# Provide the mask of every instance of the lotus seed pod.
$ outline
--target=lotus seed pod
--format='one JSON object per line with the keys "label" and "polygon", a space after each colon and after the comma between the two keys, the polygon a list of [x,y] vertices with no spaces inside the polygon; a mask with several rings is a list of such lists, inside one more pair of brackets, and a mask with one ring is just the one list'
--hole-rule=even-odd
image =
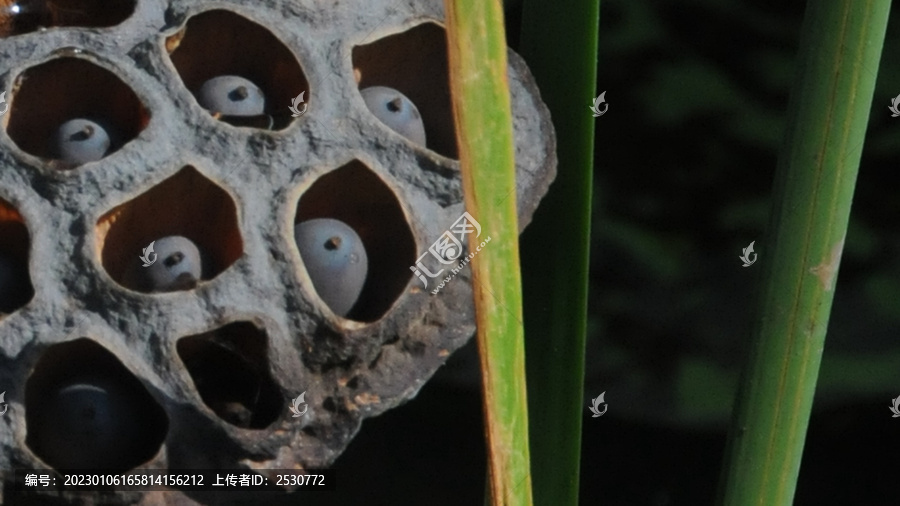
{"label": "lotus seed pod", "polygon": [[94,469],[117,468],[119,464],[131,451],[139,435],[136,431],[142,421],[135,405],[114,382],[93,378],[86,381],[69,382],[45,399],[40,399],[40,416],[34,427],[34,440],[43,460],[57,469]]}
{"label": "lotus seed pod", "polygon": [[163,292],[192,289],[201,278],[202,274],[202,264],[199,249],[191,240],[181,236],[167,236],[153,242],[155,257],[148,251],[148,260],[153,262],[145,268],[141,262],[135,262],[134,277],[138,288],[153,292]]}
{"label": "lotus seed pod", "polygon": [[265,107],[265,98],[262,92],[254,83],[240,76],[224,75],[207,80],[202,86],[198,94],[198,101],[201,106],[213,113],[218,113],[228,116],[254,116],[263,114]]}
{"label": "lotus seed pod", "polygon": [[64,122],[58,129],[54,142],[55,151],[58,158],[66,162],[81,164],[99,160],[105,156],[110,146],[110,138],[106,130],[94,121],[82,118],[77,118]]}
{"label": "lotus seed pod", "polygon": [[397,90],[388,87],[378,86],[373,86],[360,91],[367,106],[380,121],[413,142],[422,146],[426,146],[426,139],[424,125],[420,113],[411,100]]}
{"label": "lotus seed pod", "polygon": [[345,316],[352,308],[359,297],[366,279],[368,266],[367,254],[361,239],[353,229],[341,221],[328,218],[321,218],[305,221],[295,226],[295,240],[307,271],[319,296],[336,315]]}
{"label": "lotus seed pod", "polygon": [[[123,23],[98,30],[80,25],[6,38],[0,56],[9,109],[2,117],[0,172],[0,251],[10,256],[27,289],[15,291],[17,313],[0,319],[0,350],[9,410],[0,417],[0,457],[10,467],[44,469],[51,464],[37,438],[43,406],[66,384],[88,384],[80,372],[103,372],[147,415],[137,437],[144,442],[125,463],[129,469],[310,469],[331,468],[366,422],[408,401],[476,331],[470,265],[433,294],[455,265],[442,264],[428,249],[450,232],[463,242],[456,224],[466,207],[458,159],[458,125],[452,114],[444,7],[440,0],[373,0],[341,2],[341,10],[326,2],[301,2],[303,8],[285,8],[286,2],[174,2],[90,0],[105,12],[91,21],[107,23],[106,11],[128,3],[133,14]],[[552,120],[524,60],[511,50],[507,51],[516,163],[517,232],[524,230],[555,176],[556,142]],[[54,142],[60,123],[86,117],[105,128],[111,142],[105,157],[66,175],[47,169],[72,165],[55,158]],[[345,221],[363,241],[356,268],[328,278],[329,250],[306,236],[300,222],[327,217]],[[370,108],[361,91],[374,84],[391,86],[411,98],[426,124],[417,139],[380,122],[402,111],[407,101]],[[54,496],[33,503],[114,505],[189,502],[177,490],[89,497],[54,490],[27,492]],[[225,85],[217,108],[200,97],[207,79],[238,75],[257,106],[243,117]],[[185,271],[167,269],[165,235],[188,237],[198,248],[170,261]],[[291,119],[290,104],[301,91],[321,99],[301,120]],[[293,418],[290,401],[305,391],[309,412]],[[372,31],[372,14],[390,13],[376,33]],[[233,343],[232,353],[217,352],[215,341]],[[64,417],[48,408],[50,426]],[[29,265],[46,272],[29,280]],[[357,279],[354,287],[340,289],[347,279]],[[199,278],[203,288],[186,290]],[[142,252],[155,240],[153,255]]]}

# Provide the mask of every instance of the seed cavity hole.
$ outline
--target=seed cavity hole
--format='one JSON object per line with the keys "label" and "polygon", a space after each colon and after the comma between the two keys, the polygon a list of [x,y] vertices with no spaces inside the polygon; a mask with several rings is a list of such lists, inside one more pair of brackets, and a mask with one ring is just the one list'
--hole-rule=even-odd
{"label": "seed cavity hole", "polygon": [[52,345],[43,351],[26,383],[25,390],[25,419],[27,430],[26,445],[41,459],[56,469],[105,469],[122,471],[134,468],[152,459],[159,451],[168,431],[168,418],[165,412],[136,377],[107,349],[88,338],[80,338],[73,341]]}
{"label": "seed cavity hole", "polygon": [[179,356],[185,365],[203,402],[219,417],[228,423],[246,429],[263,430],[277,420],[284,407],[280,391],[269,373],[268,346],[268,335],[250,322],[235,322],[203,334],[185,337],[179,340],[176,346]]}
{"label": "seed cavity hole", "polygon": [[18,147],[29,154],[52,161],[50,165],[57,170],[70,170],[83,164],[110,156],[136,137],[149,123],[151,114],[131,88],[112,72],[92,62],[93,56],[86,54],[79,57],[58,57],[26,69],[14,78],[13,97],[8,115],[7,133]]}
{"label": "seed cavity hole", "polygon": [[[187,90],[191,92],[202,107],[206,100],[202,92],[205,83],[224,76],[235,76],[252,83],[252,87],[239,84],[232,89],[226,86],[221,96],[226,102],[230,101],[237,111],[222,111],[214,117],[233,126],[263,129],[282,130],[299,119],[292,117],[289,106],[300,93],[305,92],[308,102],[314,100],[304,71],[290,49],[272,32],[259,23],[228,10],[214,9],[199,13],[189,18],[182,30],[165,40],[166,51]],[[254,103],[260,107],[251,107]]]}
{"label": "seed cavity hole", "polygon": [[[194,278],[191,283],[179,283],[168,288],[189,289],[201,280],[210,282],[243,255],[243,243],[237,221],[236,206],[231,196],[221,188],[192,167],[188,166],[138,196],[111,209],[98,220],[96,230],[103,266],[112,279],[124,287],[143,293],[172,290],[157,290],[149,276],[153,269],[163,266],[171,270],[170,276],[176,277],[184,271],[199,272],[199,278]],[[159,259],[144,257],[157,262],[145,268],[142,253],[154,242]],[[163,249],[163,242],[177,236],[185,247]]]}
{"label": "seed cavity hole", "polygon": [[[412,117],[420,117],[424,126],[427,148],[451,159],[458,159],[458,154],[449,83],[449,69],[447,55],[447,37],[444,28],[432,22],[424,22],[405,31],[384,37],[368,44],[356,46],[352,50],[353,69],[358,70],[360,78],[357,82],[359,90],[377,86],[392,88],[400,92],[414,104],[421,116],[411,112]],[[392,101],[384,105],[393,114],[401,111],[401,102]]]}
{"label": "seed cavity hole", "polygon": [[35,294],[30,277],[29,268],[30,236],[23,217],[12,204],[0,198],[0,320],[6,314],[12,313],[29,303]]}
{"label": "seed cavity hole", "polygon": [[[347,257],[341,257],[340,270],[332,272],[333,263],[327,259],[322,261],[300,254],[309,278],[319,277],[318,286],[314,287],[319,296],[337,313],[349,319],[366,322],[376,321],[386,313],[403,292],[412,274],[408,267],[415,262],[415,243],[399,199],[391,188],[377,175],[360,161],[355,160],[320,177],[300,196],[295,217],[295,225],[322,219],[335,220],[350,228],[362,243],[363,249],[358,254],[341,234],[328,235],[324,245],[325,253],[346,249]],[[354,285],[355,290],[350,290],[350,280],[341,279],[342,273],[356,275],[363,258],[364,251],[367,266],[362,286]],[[346,280],[348,285],[338,286]],[[357,239],[348,234],[347,238]]]}

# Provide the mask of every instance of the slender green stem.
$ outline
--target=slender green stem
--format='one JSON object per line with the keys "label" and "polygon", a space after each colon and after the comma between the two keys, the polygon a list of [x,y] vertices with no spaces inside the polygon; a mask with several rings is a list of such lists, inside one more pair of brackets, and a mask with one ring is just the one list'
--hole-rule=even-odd
{"label": "slender green stem", "polygon": [[793,499],[852,200],[887,22],[891,0],[833,0],[808,2],[801,33],[797,73],[788,111],[788,125],[776,175],[768,243],[760,244],[759,264],[765,267],[759,314],[753,335],[754,340],[737,399],[719,494],[719,504],[773,506],[790,505]]}
{"label": "slender green stem", "polygon": [[[609,116],[594,118],[589,108],[596,94],[597,52],[599,21],[599,0],[524,0],[520,51],[533,73],[544,100],[550,109],[557,135],[558,174],[522,239],[523,278],[525,291],[526,356],[539,358],[528,361],[532,464],[535,503],[541,506],[578,506],[582,422],[585,411],[583,388],[588,285],[594,133],[595,122],[607,120]],[[552,41],[565,32],[565,51]],[[548,238],[555,242],[554,247],[547,247]]]}
{"label": "slender green stem", "polygon": [[477,335],[483,380],[483,398],[488,455],[489,495],[493,505],[527,506],[532,504],[521,296],[516,199],[508,197],[516,192],[511,102],[507,79],[507,49],[500,0],[445,0],[451,85],[466,207],[492,241],[487,245],[478,249],[484,239],[469,235],[471,252],[479,251],[471,262],[477,322]]}

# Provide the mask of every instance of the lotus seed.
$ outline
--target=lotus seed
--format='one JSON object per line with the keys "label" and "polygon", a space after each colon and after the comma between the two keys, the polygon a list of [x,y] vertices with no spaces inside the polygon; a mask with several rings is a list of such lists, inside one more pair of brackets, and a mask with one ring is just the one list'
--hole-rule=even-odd
{"label": "lotus seed", "polygon": [[341,221],[329,218],[319,218],[305,221],[295,226],[295,240],[305,267],[319,296],[335,314],[346,316],[358,299],[366,279],[368,264],[367,254],[361,239],[353,229]]}
{"label": "lotus seed", "polygon": [[57,157],[66,162],[81,164],[99,160],[105,156],[110,146],[110,138],[106,130],[94,121],[82,118],[75,118],[64,123],[59,127],[55,139],[55,149]]}
{"label": "lotus seed", "polygon": [[255,116],[264,114],[265,98],[262,92],[254,83],[240,76],[224,75],[207,80],[202,86],[198,95],[198,101],[201,106],[213,113],[218,113],[228,116]]}
{"label": "lotus seed", "polygon": [[136,288],[154,292],[164,292],[193,289],[201,278],[202,272],[202,265],[199,249],[190,239],[180,236],[168,236],[154,241],[155,261],[147,267],[142,267],[143,263],[136,259],[132,269]]}
{"label": "lotus seed", "polygon": [[137,433],[135,428],[140,427],[141,421],[137,408],[122,389],[112,382],[94,378],[85,381],[74,381],[63,385],[46,399],[41,399],[40,417],[35,421],[35,440],[40,449],[41,457],[49,464],[59,469],[115,468],[128,455],[136,442]]}
{"label": "lotus seed", "polygon": [[367,106],[380,121],[413,142],[422,146],[426,146],[426,138],[424,126],[420,113],[411,100],[397,90],[392,88],[380,86],[373,86],[360,91]]}

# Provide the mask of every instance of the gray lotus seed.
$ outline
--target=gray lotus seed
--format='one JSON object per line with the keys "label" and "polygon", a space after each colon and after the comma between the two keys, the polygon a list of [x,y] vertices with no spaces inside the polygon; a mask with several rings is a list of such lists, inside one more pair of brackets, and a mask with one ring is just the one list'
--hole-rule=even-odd
{"label": "gray lotus seed", "polygon": [[58,158],[66,162],[81,164],[99,160],[105,156],[110,146],[110,138],[107,131],[101,126],[95,122],[84,118],[75,118],[64,123],[58,128],[54,143],[54,147]]}
{"label": "gray lotus seed", "polygon": [[305,221],[295,226],[295,240],[307,271],[319,296],[335,314],[346,316],[358,299],[366,279],[368,264],[367,254],[361,239],[353,229],[339,220],[328,218],[319,218]]}
{"label": "gray lotus seed", "polygon": [[426,138],[424,126],[420,113],[411,100],[397,90],[392,88],[380,86],[374,86],[361,90],[360,92],[367,106],[378,119],[395,131],[412,141],[422,146],[426,146]]}
{"label": "gray lotus seed", "polygon": [[134,275],[138,287],[154,292],[163,292],[192,289],[201,278],[202,272],[202,264],[199,249],[190,239],[180,236],[168,236],[154,241],[155,261],[147,267],[143,267],[141,262],[136,262],[133,267]]}
{"label": "gray lotus seed", "polygon": [[207,80],[201,87],[197,98],[201,106],[213,113],[220,113],[227,116],[254,116],[264,114],[265,98],[262,92],[254,83],[240,76],[224,75]]}
{"label": "gray lotus seed", "polygon": [[113,383],[100,379],[93,378],[86,381],[71,382],[63,385],[46,399],[41,399],[41,415],[31,430],[35,431],[34,439],[40,449],[41,457],[56,469],[79,469],[117,467],[129,454],[139,436],[136,430],[142,423],[136,406],[122,390]]}

